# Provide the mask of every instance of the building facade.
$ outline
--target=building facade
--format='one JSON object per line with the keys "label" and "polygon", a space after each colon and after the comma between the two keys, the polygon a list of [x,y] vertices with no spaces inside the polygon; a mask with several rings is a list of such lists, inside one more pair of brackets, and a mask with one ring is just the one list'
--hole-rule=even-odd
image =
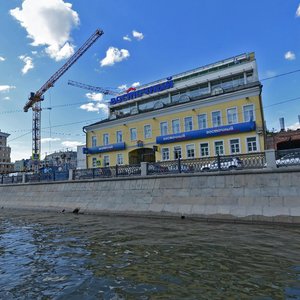
{"label": "building facade", "polygon": [[264,121],[261,96],[262,86],[259,81],[256,62],[254,53],[244,54],[176,75],[142,86],[137,89],[131,88],[116,97],[111,99],[108,118],[99,122],[83,127],[86,134],[86,146],[83,150],[87,157],[87,168],[100,167],[111,165],[137,164],[142,161],[151,162],[172,160],[180,158],[189,159],[222,155],[231,155],[264,151],[265,146]]}
{"label": "building facade", "polygon": [[6,133],[0,131],[0,174],[3,174],[13,172],[13,165],[11,162],[11,156],[10,158],[11,153],[11,149],[8,145],[7,147],[7,137],[10,135]]}

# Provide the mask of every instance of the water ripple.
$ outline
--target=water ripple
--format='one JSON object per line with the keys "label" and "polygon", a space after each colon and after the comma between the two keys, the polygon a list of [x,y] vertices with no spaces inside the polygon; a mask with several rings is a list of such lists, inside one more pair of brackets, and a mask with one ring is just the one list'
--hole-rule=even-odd
{"label": "water ripple", "polygon": [[186,220],[128,218],[27,212],[1,211],[0,222],[0,299],[11,299],[300,299],[300,228],[225,224],[210,224]]}

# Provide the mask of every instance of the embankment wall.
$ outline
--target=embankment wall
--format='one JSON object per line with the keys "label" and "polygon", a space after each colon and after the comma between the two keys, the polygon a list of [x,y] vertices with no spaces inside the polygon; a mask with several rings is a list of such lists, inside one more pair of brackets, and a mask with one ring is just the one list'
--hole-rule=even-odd
{"label": "embankment wall", "polygon": [[275,222],[300,223],[300,169],[271,170],[258,170],[195,174],[181,174],[165,176],[155,176],[78,181],[6,185],[0,186],[0,208],[26,209],[64,211],[71,212],[78,207],[79,212],[88,213],[158,216],[177,216],[194,217],[206,219],[220,219],[230,221],[240,221],[259,222],[264,221]]}

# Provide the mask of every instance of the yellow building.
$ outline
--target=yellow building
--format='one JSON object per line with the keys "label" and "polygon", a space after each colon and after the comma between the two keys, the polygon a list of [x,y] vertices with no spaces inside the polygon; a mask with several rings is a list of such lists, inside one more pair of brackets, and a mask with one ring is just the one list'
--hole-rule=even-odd
{"label": "yellow building", "polygon": [[87,168],[130,164],[137,164],[143,161],[149,162],[208,157],[219,155],[232,155],[264,151],[264,122],[261,97],[262,86],[259,81],[254,53],[244,54],[147,84],[136,89],[132,88],[110,100],[109,118],[84,127],[87,143],[84,152],[87,156]]}

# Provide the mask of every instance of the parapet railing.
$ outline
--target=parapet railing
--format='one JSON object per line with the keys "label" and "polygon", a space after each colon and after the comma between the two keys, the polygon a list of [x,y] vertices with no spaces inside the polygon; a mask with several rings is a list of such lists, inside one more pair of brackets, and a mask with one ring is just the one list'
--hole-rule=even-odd
{"label": "parapet railing", "polygon": [[[37,174],[27,173],[4,175],[0,175],[0,184],[13,184],[41,182],[94,179],[105,178],[137,176],[157,175],[183,173],[195,173],[210,172],[228,170],[257,169],[267,167],[266,157],[265,152],[260,152],[258,153],[244,154],[225,156],[220,156],[192,159],[182,159],[151,163],[143,163],[136,165],[124,165],[110,166],[99,168],[58,171],[38,173]],[[273,151],[274,161],[275,163],[275,151]]]}

